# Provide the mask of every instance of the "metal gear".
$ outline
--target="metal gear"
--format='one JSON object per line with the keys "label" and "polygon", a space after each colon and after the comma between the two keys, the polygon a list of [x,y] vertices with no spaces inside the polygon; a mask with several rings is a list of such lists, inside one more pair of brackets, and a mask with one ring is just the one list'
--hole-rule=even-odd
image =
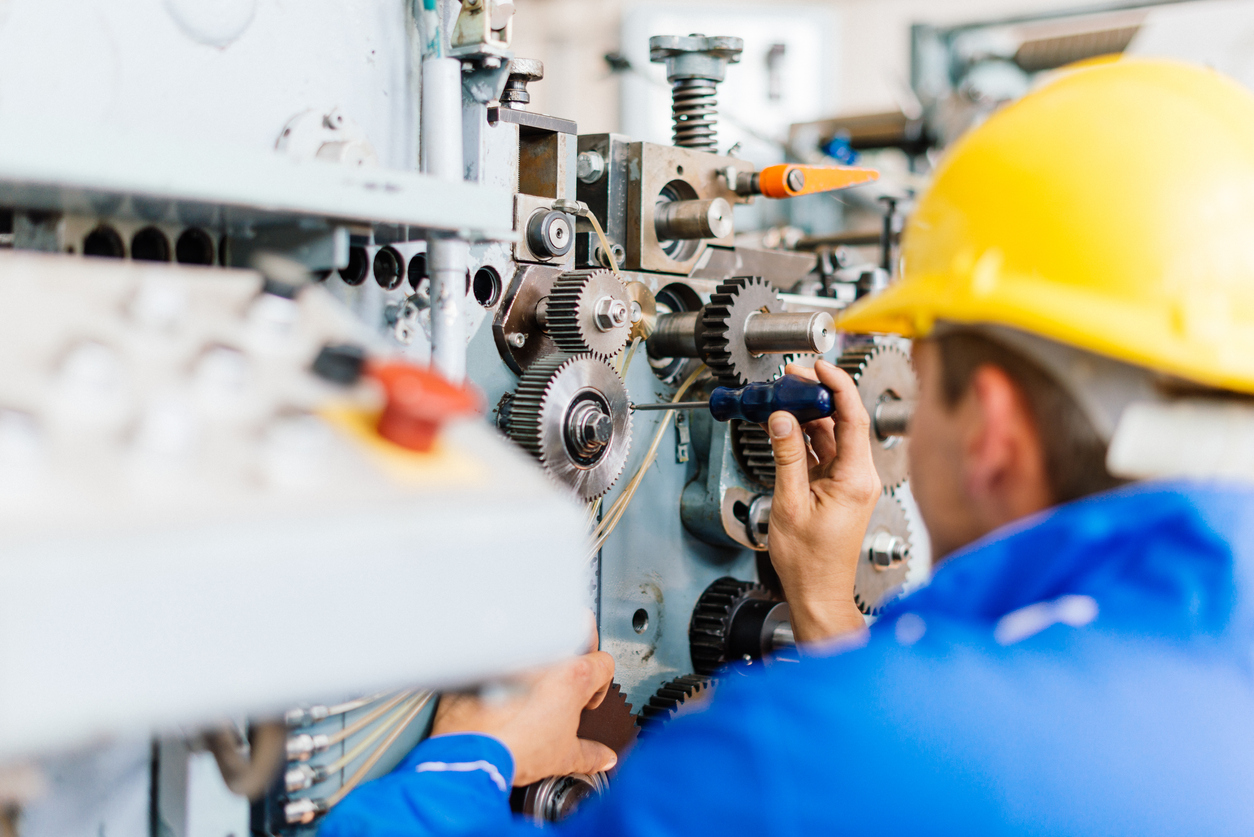
{"label": "metal gear", "polygon": [[589,355],[573,356],[558,354],[534,362],[523,375],[509,407],[506,431],[511,438],[531,453],[551,475],[574,490],[581,499],[590,500],[603,495],[614,483],[625,466],[631,439],[631,423],[628,393],[622,380],[606,362]]}
{"label": "metal gear", "polygon": [[775,463],[769,434],[759,425],[752,422],[735,420],[730,423],[730,431],[733,453],[742,470],[750,479],[767,488],[773,488],[775,483]]}
{"label": "metal gear", "polygon": [[624,347],[632,330],[631,314],[633,298],[626,285],[611,270],[593,269],[565,273],[555,281],[547,298],[546,323],[549,335],[561,351],[571,354],[590,354],[602,360],[612,358]]}
{"label": "metal gear", "polygon": [[703,358],[722,384],[733,386],[772,379],[779,369],[779,356],[771,354],[754,355],[746,346],[746,325],[751,314],[758,312],[781,313],[785,307],[775,289],[762,277],[738,277],[719,284],[702,310],[698,341]]}
{"label": "metal gear", "polygon": [[577,733],[578,737],[599,742],[613,749],[621,758],[635,742],[639,733],[635,715],[632,714],[632,706],[628,702],[618,683],[612,682],[607,693],[600,704],[594,709],[583,711]]}
{"label": "metal gear", "polygon": [[912,546],[912,533],[904,507],[894,493],[885,493],[879,499],[872,513],[856,569],[854,593],[855,603],[864,614],[876,615],[901,592],[909,569]]}
{"label": "metal gear", "polygon": [[694,608],[689,627],[690,651],[694,669],[698,674],[713,675],[723,665],[732,661],[728,648],[732,622],[737,610],[747,602],[753,600],[773,601],[771,595],[762,585],[729,577],[723,577],[712,583],[700,596]]}
{"label": "metal gear", "polygon": [[876,410],[883,402],[898,400],[912,402],[917,398],[917,381],[910,358],[899,348],[889,345],[869,344],[850,348],[843,352],[837,362],[838,366],[849,374],[857,385],[861,399],[871,419],[871,437],[872,459],[884,489],[891,491],[905,481],[908,475],[908,438],[904,436],[881,437],[876,430]]}
{"label": "metal gear", "polygon": [[654,734],[675,717],[691,707],[695,703],[707,699],[712,692],[716,682],[711,677],[694,674],[690,674],[673,679],[663,684],[642,708],[638,716],[638,722],[642,735]]}

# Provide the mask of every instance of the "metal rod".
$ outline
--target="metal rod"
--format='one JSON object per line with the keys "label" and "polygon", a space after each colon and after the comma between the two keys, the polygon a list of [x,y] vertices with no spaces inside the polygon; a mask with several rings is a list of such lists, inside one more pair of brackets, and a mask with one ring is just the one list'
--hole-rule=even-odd
{"label": "metal rod", "polygon": [[701,356],[696,336],[700,315],[699,310],[690,312],[664,313],[658,314],[655,329],[648,339],[647,346],[649,356],[656,358],[692,358]]}
{"label": "metal rod", "polygon": [[882,440],[897,436],[903,436],[907,434],[910,422],[915,406],[914,401],[898,400],[888,400],[877,405],[874,411],[873,422],[877,436]]}
{"label": "metal rod", "polygon": [[827,312],[805,312],[801,313],[752,313],[745,324],[745,347],[755,354],[800,352],[824,354],[833,348],[836,336],[833,318]]}
{"label": "metal rod", "polygon": [[632,404],[631,409],[635,411],[651,411],[700,409],[709,407],[709,401],[689,401],[685,402],[670,402],[646,404]]}

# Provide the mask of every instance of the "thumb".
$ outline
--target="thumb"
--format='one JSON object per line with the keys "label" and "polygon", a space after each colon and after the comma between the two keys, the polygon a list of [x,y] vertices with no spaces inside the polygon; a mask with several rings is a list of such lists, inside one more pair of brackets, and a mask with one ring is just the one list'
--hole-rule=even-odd
{"label": "thumb", "polygon": [[767,427],[770,436],[776,468],[774,503],[790,510],[799,508],[802,501],[809,494],[809,466],[808,451],[800,425],[793,415],[784,410],[770,414]]}
{"label": "thumb", "polygon": [[609,771],[617,764],[617,755],[613,749],[599,742],[581,738],[576,740],[577,749],[574,755],[574,760],[568,772],[575,773],[591,774],[601,771]]}

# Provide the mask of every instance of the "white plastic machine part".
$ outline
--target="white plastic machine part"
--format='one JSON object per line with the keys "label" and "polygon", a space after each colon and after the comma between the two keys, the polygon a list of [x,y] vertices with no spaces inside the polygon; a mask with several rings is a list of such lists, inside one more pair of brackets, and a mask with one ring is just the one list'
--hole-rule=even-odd
{"label": "white plastic machine part", "polygon": [[347,390],[309,373],[310,363],[323,344],[351,340],[369,346],[372,340],[321,287],[307,287],[295,301],[261,293],[257,274],[0,252],[0,590],[0,760],[108,737],[213,723],[227,716],[278,714],[293,705],[397,686],[439,687],[485,679],[575,652],[587,639],[587,584],[580,510],[481,419],[449,426],[435,454],[390,456],[385,445],[328,417],[339,407],[367,410],[380,396],[367,383]]}

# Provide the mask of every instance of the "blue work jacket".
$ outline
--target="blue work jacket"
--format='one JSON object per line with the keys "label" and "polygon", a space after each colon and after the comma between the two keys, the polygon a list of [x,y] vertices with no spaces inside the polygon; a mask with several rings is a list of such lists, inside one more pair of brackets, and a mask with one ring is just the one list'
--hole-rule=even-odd
{"label": "blue work jacket", "polygon": [[[728,676],[706,711],[679,718],[625,758],[609,791],[552,830],[569,835],[798,835],[836,834],[1019,835],[1254,835],[1254,625],[1251,620],[1251,573],[1254,568],[1254,492],[1232,486],[1149,482],[1068,504],[994,533],[943,562],[929,586],[893,605],[857,648],[813,650],[799,663]],[[514,768],[510,753],[486,736],[456,735],[425,741],[392,773],[353,792],[327,816],[319,837],[522,834],[536,828],[510,815],[507,793]]]}

